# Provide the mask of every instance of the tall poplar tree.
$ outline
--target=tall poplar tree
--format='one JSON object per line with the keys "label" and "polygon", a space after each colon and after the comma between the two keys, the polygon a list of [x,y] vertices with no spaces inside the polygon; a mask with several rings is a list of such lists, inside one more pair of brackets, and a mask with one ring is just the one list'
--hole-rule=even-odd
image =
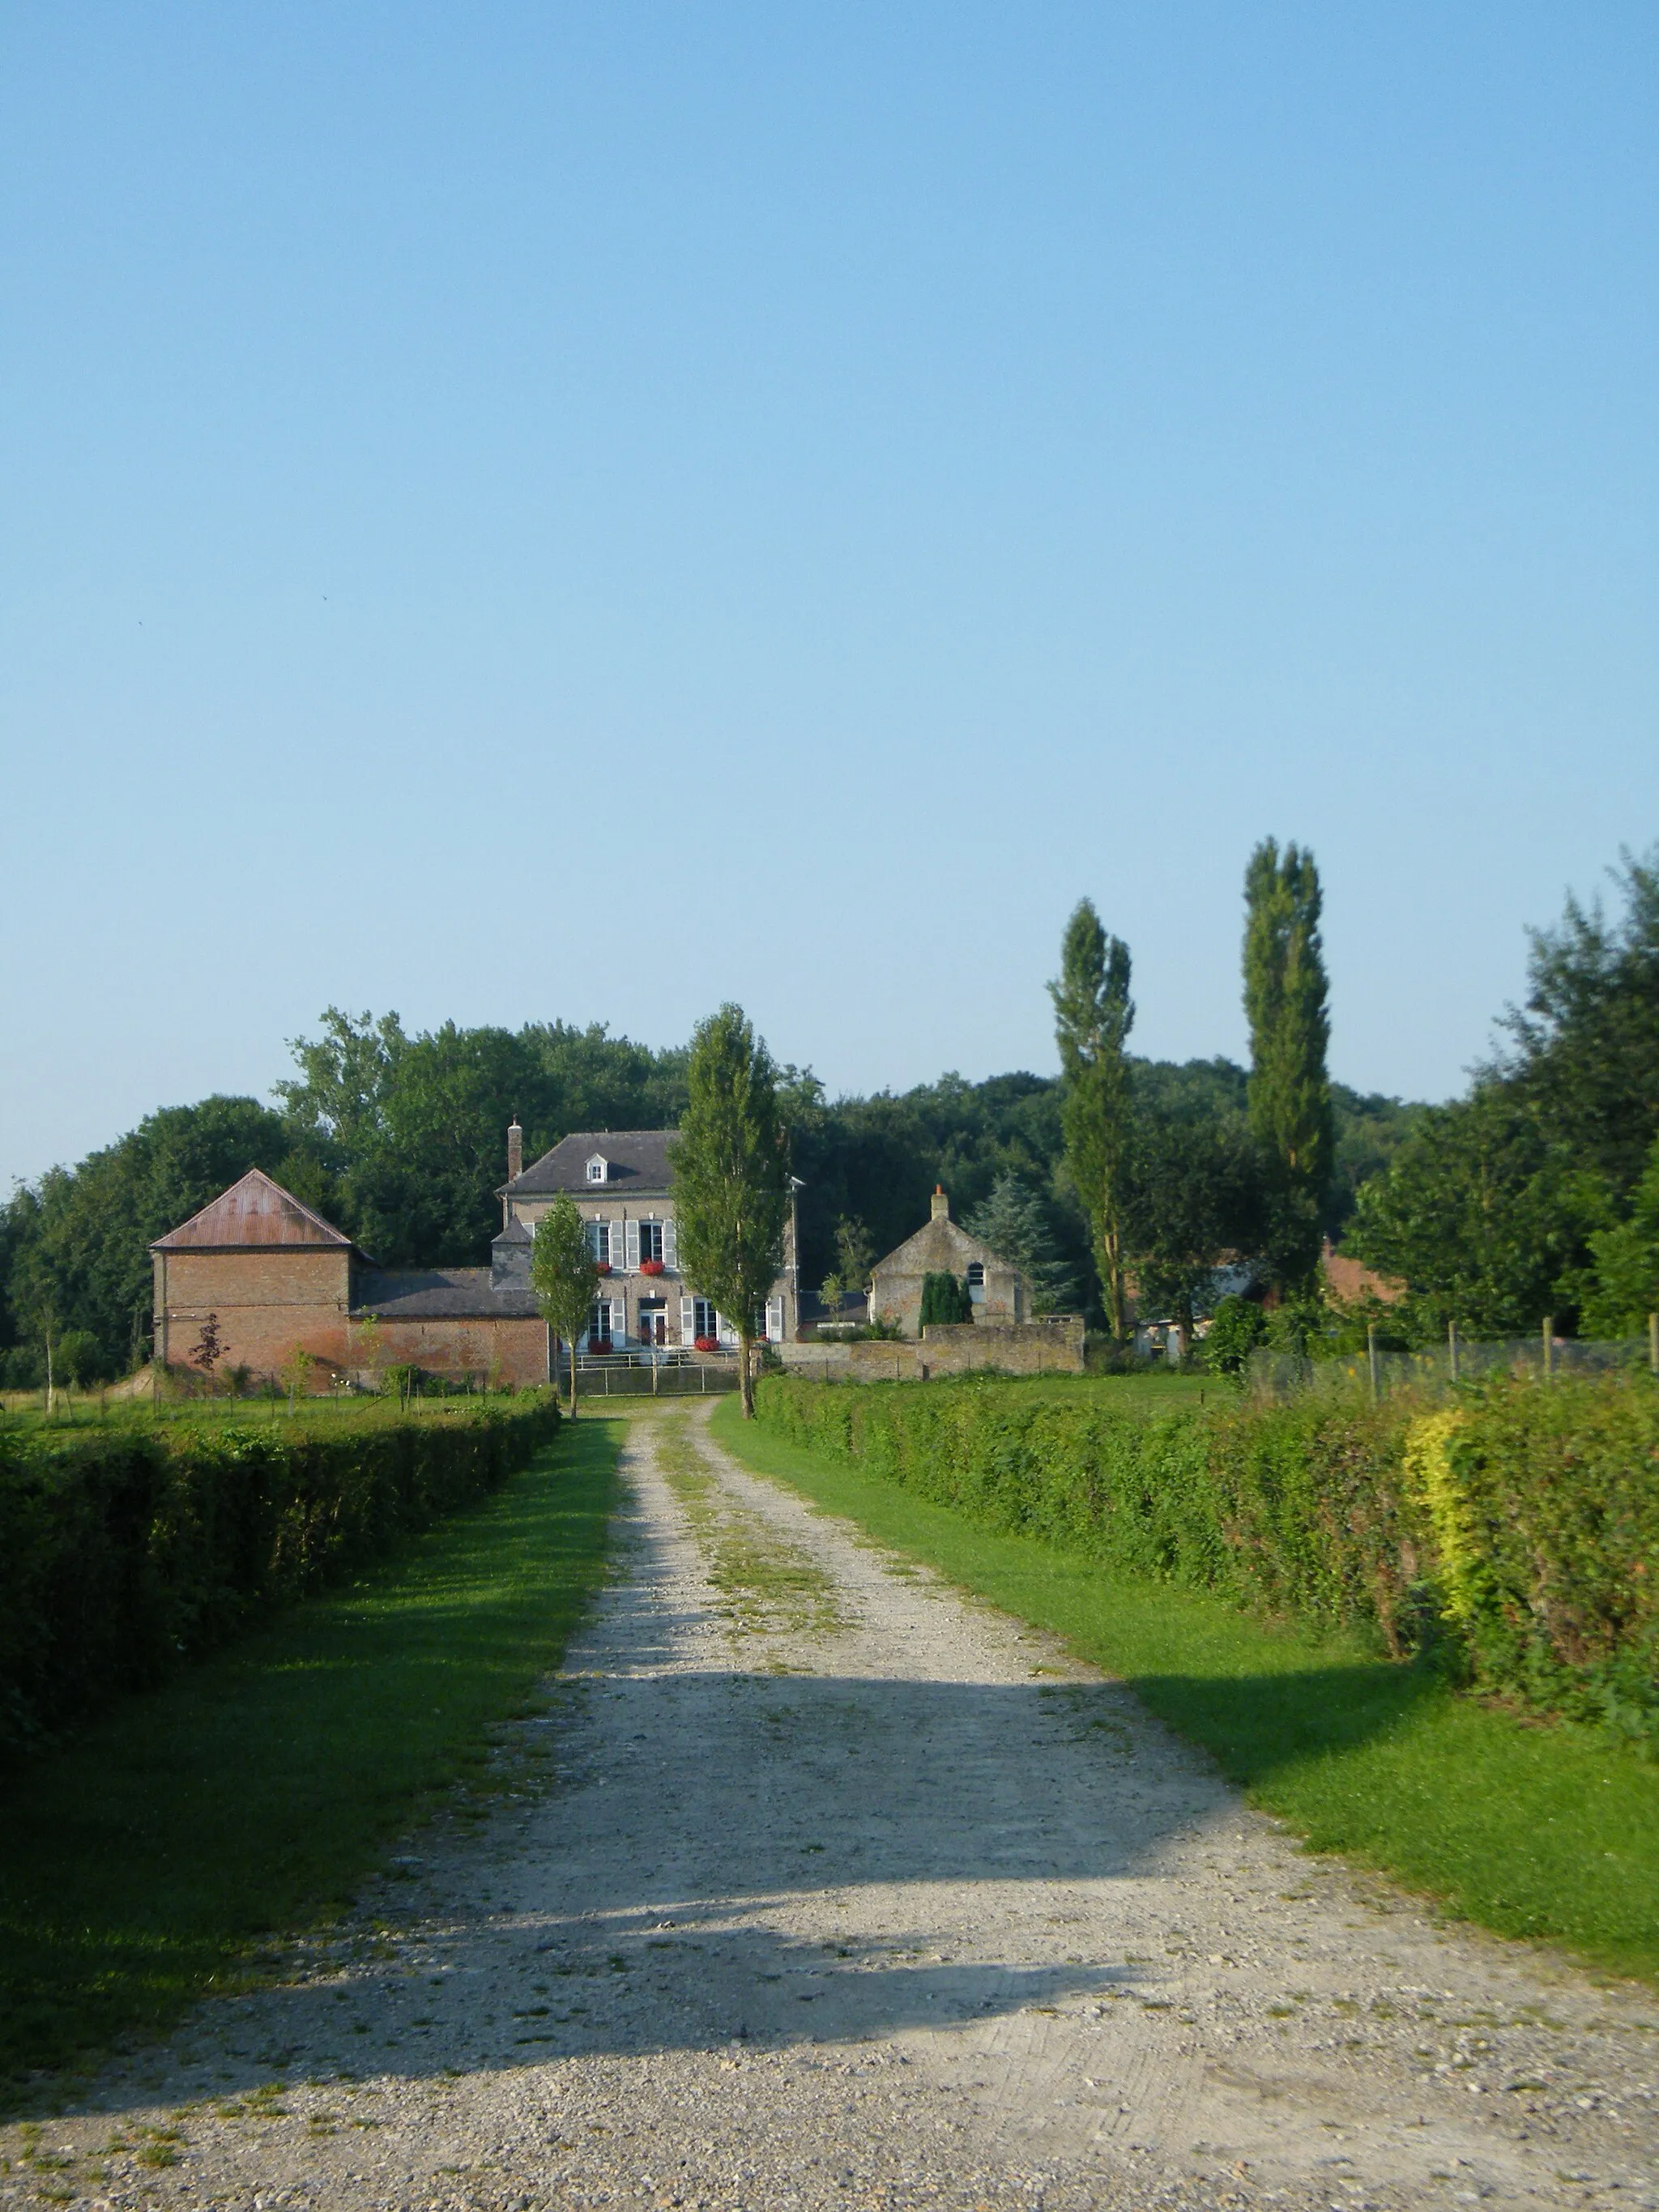
{"label": "tall poplar tree", "polygon": [[564,1341],[569,1358],[568,1415],[576,1419],[578,1395],[578,1345],[588,1323],[599,1278],[587,1225],[568,1193],[561,1193],[535,1224],[530,1278],[543,1317],[556,1337]]}
{"label": "tall poplar tree", "polygon": [[1087,1217],[1109,1331],[1119,1340],[1126,1333],[1125,1240],[1133,1140],[1133,1101],[1125,1045],[1135,1013],[1129,994],[1131,961],[1128,946],[1105,932],[1092,902],[1085,898],[1072,915],[1062,939],[1061,976],[1048,987],[1054,1006],[1062,1079],[1061,1116],[1067,1166]]}
{"label": "tall poplar tree", "polygon": [[752,1352],[757,1317],[781,1269],[789,1189],[786,1133],[780,1115],[775,1066],[740,1008],[729,1003],[696,1026],[687,1066],[690,1102],[670,1154],[673,1167],[679,1266],[694,1290],[713,1301],[736,1327],[739,1340],[739,1380],[744,1417],[754,1418]]}
{"label": "tall poplar tree", "polygon": [[1312,854],[1291,843],[1281,853],[1270,837],[1253,853],[1246,870],[1243,993],[1252,1041],[1248,1100],[1250,1127],[1261,1155],[1267,1202],[1264,1252],[1275,1287],[1291,1293],[1310,1286],[1316,1272],[1321,1248],[1321,1217],[1334,1163],[1334,1132],[1327,1055],[1328,1040],[1328,988],[1320,932],[1322,891]]}

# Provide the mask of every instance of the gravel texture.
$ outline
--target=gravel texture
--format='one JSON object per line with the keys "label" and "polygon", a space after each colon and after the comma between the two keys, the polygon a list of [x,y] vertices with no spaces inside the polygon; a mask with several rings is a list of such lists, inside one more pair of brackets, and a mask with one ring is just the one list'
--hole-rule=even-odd
{"label": "gravel texture", "polygon": [[705,1436],[701,1407],[633,1420],[617,1575],[539,1716],[501,1731],[496,1792],[422,1829],[329,1941],[297,1950],[278,1986],[205,2005],[170,2043],[123,2060],[60,2118],[0,2131],[0,2204],[375,2208],[1075,2206],[1659,2205],[1653,2001],[1639,1990],[1601,1987],[1549,1954],[1435,1924],[1415,1901],[1299,1850],[1113,1684],[1072,1663],[1048,1639],[981,1607],[736,1467]]}

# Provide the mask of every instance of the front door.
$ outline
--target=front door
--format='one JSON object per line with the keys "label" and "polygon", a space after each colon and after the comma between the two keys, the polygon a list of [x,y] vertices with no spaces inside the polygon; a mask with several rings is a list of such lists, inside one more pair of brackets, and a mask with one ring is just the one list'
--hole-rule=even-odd
{"label": "front door", "polygon": [[661,1346],[666,1345],[666,1299],[641,1299],[638,1308],[640,1339],[645,1346]]}

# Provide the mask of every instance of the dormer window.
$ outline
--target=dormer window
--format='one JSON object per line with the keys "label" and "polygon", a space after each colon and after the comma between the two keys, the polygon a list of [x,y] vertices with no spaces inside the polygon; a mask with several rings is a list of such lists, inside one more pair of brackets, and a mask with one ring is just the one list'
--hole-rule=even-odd
{"label": "dormer window", "polygon": [[608,1180],[609,1163],[603,1156],[594,1155],[586,1162],[586,1178],[589,1185],[604,1184]]}

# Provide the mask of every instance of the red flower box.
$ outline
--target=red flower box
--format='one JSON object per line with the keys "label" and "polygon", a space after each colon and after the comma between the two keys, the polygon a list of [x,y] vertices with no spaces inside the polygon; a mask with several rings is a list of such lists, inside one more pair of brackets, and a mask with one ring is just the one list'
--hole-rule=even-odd
{"label": "red flower box", "polygon": [[596,1265],[596,1273],[602,1277],[609,1276],[611,1272],[611,1264],[607,1261],[598,1261]]}
{"label": "red flower box", "polygon": [[696,1337],[694,1340],[694,1348],[702,1353],[717,1352],[720,1347],[717,1338],[704,1335]]}
{"label": "red flower box", "polygon": [[614,1347],[612,1340],[606,1338],[590,1340],[590,1352],[601,1355],[610,1355],[613,1351]]}
{"label": "red flower box", "polygon": [[664,1272],[664,1262],[659,1260],[648,1260],[641,1262],[640,1271],[642,1275],[653,1277],[661,1275]]}

